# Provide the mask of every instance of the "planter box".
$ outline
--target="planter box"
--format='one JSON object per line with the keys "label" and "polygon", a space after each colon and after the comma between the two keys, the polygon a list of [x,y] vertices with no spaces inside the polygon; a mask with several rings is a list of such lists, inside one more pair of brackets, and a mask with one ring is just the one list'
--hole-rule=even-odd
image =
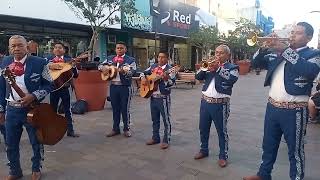
{"label": "planter box", "polygon": [[251,65],[250,61],[242,60],[238,61],[236,63],[239,67],[239,74],[241,75],[245,75],[249,73],[250,69],[250,65]]}
{"label": "planter box", "polygon": [[101,72],[97,70],[90,70],[88,71],[84,70],[80,70],[79,73],[79,77],[74,81],[76,98],[78,100],[82,99],[86,101],[88,104],[88,110],[91,111],[95,111],[102,110],[104,109],[105,101],[107,97],[108,84],[107,82],[102,80],[101,77]]}

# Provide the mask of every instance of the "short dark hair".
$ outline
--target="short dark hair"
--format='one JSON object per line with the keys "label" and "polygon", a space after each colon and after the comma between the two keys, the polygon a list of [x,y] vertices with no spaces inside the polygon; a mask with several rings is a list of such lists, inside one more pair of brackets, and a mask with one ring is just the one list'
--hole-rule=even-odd
{"label": "short dark hair", "polygon": [[296,24],[299,26],[303,26],[305,29],[305,33],[308,37],[309,36],[313,37],[314,31],[313,26],[306,22],[300,22]]}
{"label": "short dark hair", "polygon": [[165,50],[160,50],[158,53],[158,55],[161,53],[166,55],[167,58],[169,58],[169,53]]}
{"label": "short dark hair", "polygon": [[116,44],[116,45],[120,44],[121,45],[125,45],[123,46],[127,47],[126,43],[122,41],[118,41]]}
{"label": "short dark hair", "polygon": [[64,49],[65,51],[66,49],[65,45],[61,42],[56,42],[55,41],[54,46],[57,45],[61,45]]}

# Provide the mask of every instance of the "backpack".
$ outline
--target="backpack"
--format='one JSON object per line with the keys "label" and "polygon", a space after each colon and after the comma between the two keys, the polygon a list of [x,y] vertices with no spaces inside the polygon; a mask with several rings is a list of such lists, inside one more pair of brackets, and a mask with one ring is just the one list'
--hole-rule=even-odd
{"label": "backpack", "polygon": [[84,100],[80,99],[82,100],[78,100],[74,103],[73,103],[71,108],[72,112],[72,113],[77,114],[83,114],[87,112],[88,112],[88,103]]}

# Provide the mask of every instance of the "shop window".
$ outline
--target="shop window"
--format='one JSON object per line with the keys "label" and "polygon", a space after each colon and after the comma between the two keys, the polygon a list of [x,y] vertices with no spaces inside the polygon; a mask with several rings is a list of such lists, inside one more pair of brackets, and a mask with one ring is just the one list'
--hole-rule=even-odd
{"label": "shop window", "polygon": [[114,35],[108,35],[108,44],[116,44],[116,36]]}

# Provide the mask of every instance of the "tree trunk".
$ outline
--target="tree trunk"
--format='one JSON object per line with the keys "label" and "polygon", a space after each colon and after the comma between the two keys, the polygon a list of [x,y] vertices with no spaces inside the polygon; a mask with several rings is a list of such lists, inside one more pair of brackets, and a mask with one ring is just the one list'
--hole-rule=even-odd
{"label": "tree trunk", "polygon": [[88,60],[91,61],[93,61],[95,52],[95,46],[98,36],[99,32],[96,30],[94,30],[93,33],[93,35],[92,35],[88,49],[89,56]]}

